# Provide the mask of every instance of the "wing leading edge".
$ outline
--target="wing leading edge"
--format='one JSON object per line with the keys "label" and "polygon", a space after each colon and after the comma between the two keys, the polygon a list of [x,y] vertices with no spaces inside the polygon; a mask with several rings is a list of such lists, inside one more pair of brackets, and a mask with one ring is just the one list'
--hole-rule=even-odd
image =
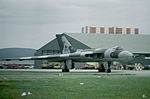
{"label": "wing leading edge", "polygon": [[[55,62],[58,62],[66,60],[70,60],[70,59],[74,61],[85,61],[89,60],[89,62],[92,58],[92,60],[95,59],[99,59],[100,60],[104,57],[97,57],[97,56],[101,56],[102,56],[102,53],[98,53],[98,55],[97,54],[92,52],[93,51],[90,51],[86,52],[78,52],[74,53],[64,54],[50,55],[37,56],[27,57],[13,58],[0,59],[1,60],[5,61],[18,60],[22,61],[25,60],[47,60]],[[95,58],[92,56],[96,56]]]}

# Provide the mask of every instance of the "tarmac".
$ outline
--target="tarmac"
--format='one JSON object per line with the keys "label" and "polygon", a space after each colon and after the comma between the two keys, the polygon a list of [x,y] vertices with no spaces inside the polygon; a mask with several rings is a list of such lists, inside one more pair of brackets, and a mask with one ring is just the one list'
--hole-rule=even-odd
{"label": "tarmac", "polygon": [[0,69],[0,78],[80,78],[95,77],[99,77],[97,78],[104,77],[150,77],[150,70],[143,70],[139,71],[133,70],[112,70],[112,72],[111,73],[99,72],[98,71],[98,70],[70,70],[70,72],[60,72],[63,70],[59,69]]}

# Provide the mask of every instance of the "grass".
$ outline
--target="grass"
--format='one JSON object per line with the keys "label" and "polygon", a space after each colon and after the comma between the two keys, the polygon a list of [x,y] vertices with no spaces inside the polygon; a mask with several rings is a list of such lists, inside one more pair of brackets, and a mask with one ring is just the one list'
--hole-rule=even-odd
{"label": "grass", "polygon": [[[74,78],[68,77],[70,78],[65,77],[53,78],[0,78],[0,99],[25,99],[23,98],[32,99],[141,99],[143,94],[146,95],[146,99],[150,98],[150,93],[149,95],[150,89],[150,79],[147,77],[122,77],[124,78],[118,77],[102,77],[96,76],[98,77],[84,77]],[[27,95],[23,97],[20,95],[24,92],[30,92],[33,94],[31,95]],[[73,76],[77,74],[78,73],[72,74],[74,73],[70,74]],[[83,85],[80,84],[82,81]],[[45,73],[48,74],[49,76],[49,73]],[[25,73],[26,72],[22,73],[25,74]]]}

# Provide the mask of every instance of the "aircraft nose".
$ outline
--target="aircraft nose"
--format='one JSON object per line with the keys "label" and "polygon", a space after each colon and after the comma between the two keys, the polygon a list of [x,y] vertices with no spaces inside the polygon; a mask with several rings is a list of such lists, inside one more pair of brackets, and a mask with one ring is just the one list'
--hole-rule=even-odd
{"label": "aircraft nose", "polygon": [[128,51],[127,53],[127,57],[130,58],[134,58],[134,57],[133,53],[132,53]]}
{"label": "aircraft nose", "polygon": [[123,51],[119,53],[119,58],[134,58],[134,56],[131,52],[127,51]]}

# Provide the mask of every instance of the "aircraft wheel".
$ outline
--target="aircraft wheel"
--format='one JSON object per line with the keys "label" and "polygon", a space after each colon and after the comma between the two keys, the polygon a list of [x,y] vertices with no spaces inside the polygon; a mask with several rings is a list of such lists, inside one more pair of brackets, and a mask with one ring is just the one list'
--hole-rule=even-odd
{"label": "aircraft wheel", "polygon": [[62,69],[62,72],[69,72],[69,69]]}
{"label": "aircraft wheel", "polygon": [[107,69],[107,73],[110,73],[111,71],[111,69]]}
{"label": "aircraft wheel", "polygon": [[69,72],[69,69],[66,69],[66,72]]}
{"label": "aircraft wheel", "polygon": [[98,72],[105,72],[105,69],[98,69]]}
{"label": "aircraft wheel", "polygon": [[62,69],[62,72],[64,72],[64,69]]}

